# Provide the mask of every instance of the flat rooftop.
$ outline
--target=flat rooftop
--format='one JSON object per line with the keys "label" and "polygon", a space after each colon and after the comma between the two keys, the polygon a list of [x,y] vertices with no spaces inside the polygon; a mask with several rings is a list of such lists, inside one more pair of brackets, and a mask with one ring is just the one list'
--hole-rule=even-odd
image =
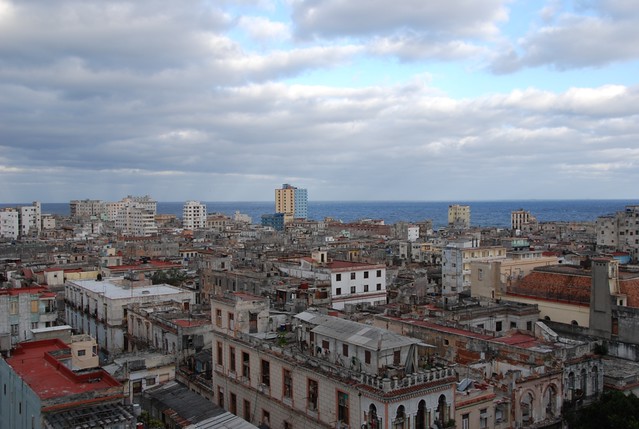
{"label": "flat rooftop", "polygon": [[124,299],[136,297],[149,296],[149,295],[157,297],[168,296],[186,292],[186,290],[166,284],[143,286],[126,287],[120,284],[110,281],[110,279],[100,280],[78,280],[70,282],[75,285],[98,294],[102,294],[108,299]]}
{"label": "flat rooftop", "polygon": [[54,339],[22,343],[18,346],[11,357],[6,359],[7,363],[42,400],[109,389],[121,384],[101,369],[87,373],[77,374],[66,367],[58,358],[70,357],[70,347],[60,340]]}

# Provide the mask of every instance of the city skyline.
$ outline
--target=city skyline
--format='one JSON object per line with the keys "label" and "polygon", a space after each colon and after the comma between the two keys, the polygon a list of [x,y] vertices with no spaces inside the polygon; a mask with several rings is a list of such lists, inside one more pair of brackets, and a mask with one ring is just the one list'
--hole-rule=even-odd
{"label": "city skyline", "polygon": [[494,0],[475,4],[459,0],[431,4],[416,0],[393,2],[353,0],[260,0],[209,2],[23,2],[0,0],[0,202],[62,202],[87,198],[115,201],[126,195],[150,195],[158,201],[268,201],[283,182],[307,189],[311,201],[483,201],[539,199],[634,199],[639,178],[639,107],[638,64],[639,6],[624,0],[541,2]]}

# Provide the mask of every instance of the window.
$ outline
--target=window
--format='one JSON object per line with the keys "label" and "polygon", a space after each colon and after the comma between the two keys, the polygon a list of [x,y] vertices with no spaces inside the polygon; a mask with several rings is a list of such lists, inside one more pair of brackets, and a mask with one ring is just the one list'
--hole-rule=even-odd
{"label": "window", "polygon": [[230,347],[229,350],[229,363],[230,371],[235,372],[236,370],[236,366],[235,349],[234,347]]}
{"label": "window", "polygon": [[31,312],[34,313],[38,313],[39,309],[38,302],[37,300],[32,300],[31,303]]}
{"label": "window", "polygon": [[336,274],[336,281],[341,281],[341,274]]}
{"label": "window", "polygon": [[156,380],[155,377],[150,377],[145,379],[146,383],[147,386],[151,386],[156,384]]}
{"label": "window", "polygon": [[242,376],[245,377],[246,381],[250,381],[250,358],[248,353],[246,352],[242,352]]}
{"label": "window", "polygon": [[284,421],[283,424],[284,429],[293,429],[293,427],[291,423],[287,421]]}
{"label": "window", "polygon": [[221,366],[223,365],[223,346],[221,342],[217,342],[217,361],[216,363]]}
{"label": "window", "polygon": [[222,310],[220,309],[216,309],[216,325],[217,327],[221,327],[222,325]]}
{"label": "window", "polygon": [[369,291],[369,287],[367,284],[363,286],[363,288],[364,292],[368,292]]}
{"label": "window", "polygon": [[356,292],[356,286],[351,286],[350,289],[351,294],[357,293]]}
{"label": "window", "polygon": [[11,327],[11,335],[14,336],[18,336],[19,334],[19,325],[17,324],[12,324]]}
{"label": "window", "polygon": [[341,295],[341,288],[336,288],[336,295]]}
{"label": "window", "polygon": [[502,330],[502,321],[497,321],[496,324],[496,330],[497,332],[501,332]]}
{"label": "window", "polygon": [[348,394],[340,391],[337,392],[338,400],[338,408],[337,412],[339,421],[347,425],[349,424],[349,419]]}
{"label": "window", "polygon": [[232,313],[228,313],[228,329],[232,331],[235,329],[234,322],[234,314]]}
{"label": "window", "polygon": [[309,378],[308,383],[308,388],[307,397],[308,399],[307,406],[309,410],[316,411],[318,404],[318,382]]}
{"label": "window", "polygon": [[248,400],[244,400],[243,409],[243,419],[250,423],[251,419],[250,403]]}
{"label": "window", "polygon": [[382,290],[382,286],[381,283],[377,283],[376,288],[377,291],[381,291]]}
{"label": "window", "polygon": [[80,349],[79,351],[78,349],[77,355],[80,356],[85,356],[86,354],[86,350],[82,349]]}
{"label": "window", "polygon": [[283,373],[283,396],[286,398],[292,398],[293,390],[292,376],[290,371],[284,368]]}
{"label": "window", "polygon": [[369,277],[369,272],[367,271],[366,270],[363,274],[364,279],[368,279]]}
{"label": "window", "polygon": [[378,277],[382,277],[382,270],[377,270],[376,272],[376,276]]}
{"label": "window", "polygon": [[398,365],[400,365],[401,359],[401,351],[399,350],[393,352],[393,364],[397,366]]}
{"label": "window", "polygon": [[141,380],[137,380],[132,383],[132,390],[134,394],[141,393],[142,391],[142,382]]}
{"label": "window", "polygon": [[478,269],[478,280],[483,280],[483,269]]}
{"label": "window", "polygon": [[261,383],[267,386],[270,386],[270,365],[269,361],[263,360],[261,362]]}
{"label": "window", "polygon": [[488,426],[488,415],[487,410],[485,407],[484,409],[480,409],[480,426],[479,424],[480,429],[486,429]]}
{"label": "window", "polygon": [[469,414],[467,413],[462,415],[462,429],[469,429]]}
{"label": "window", "polygon": [[10,306],[9,310],[10,314],[17,314],[18,312],[18,303],[16,300],[12,300],[11,302],[10,300]]}
{"label": "window", "polygon": [[526,324],[526,330],[531,331],[532,329],[532,322],[530,321],[529,320]]}
{"label": "window", "polygon": [[356,278],[356,273],[354,272],[349,274],[351,275],[350,276],[351,280],[355,280]]}
{"label": "window", "polygon": [[222,387],[218,386],[218,404],[221,408],[225,408],[224,403],[224,391]]}
{"label": "window", "polygon": [[265,427],[270,427],[270,413],[266,410],[262,409],[262,423],[267,426]]}
{"label": "window", "polygon": [[342,353],[343,356],[348,357],[349,355],[349,348],[348,344],[343,344],[342,347],[343,348]]}
{"label": "window", "polygon": [[371,362],[371,352],[367,350],[365,352],[365,362],[366,364],[370,364]]}
{"label": "window", "polygon": [[229,412],[235,415],[237,415],[237,398],[236,394],[231,392],[230,395]]}
{"label": "window", "polygon": [[510,328],[512,329],[516,329],[517,327],[517,323],[515,322],[511,322],[510,324]]}
{"label": "window", "polygon": [[325,340],[322,340],[322,348],[327,351],[328,351],[330,347],[329,346],[329,341]]}

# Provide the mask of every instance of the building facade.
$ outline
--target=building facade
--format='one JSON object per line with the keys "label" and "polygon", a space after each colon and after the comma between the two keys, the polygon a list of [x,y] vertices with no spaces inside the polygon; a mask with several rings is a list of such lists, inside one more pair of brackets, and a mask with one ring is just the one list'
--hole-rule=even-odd
{"label": "building facade", "polygon": [[466,228],[470,227],[470,221],[471,211],[470,206],[466,205],[461,205],[455,204],[453,205],[449,205],[448,210],[448,225],[452,227],[462,228]]}
{"label": "building facade", "polygon": [[306,219],[308,216],[308,209],[307,205],[308,199],[307,190],[295,187],[285,183],[281,188],[275,190],[275,213],[284,213],[285,224],[294,219]]}
{"label": "building facade", "polygon": [[182,221],[184,229],[201,229],[207,227],[207,209],[206,205],[201,203],[198,201],[187,201],[183,207],[183,216]]}

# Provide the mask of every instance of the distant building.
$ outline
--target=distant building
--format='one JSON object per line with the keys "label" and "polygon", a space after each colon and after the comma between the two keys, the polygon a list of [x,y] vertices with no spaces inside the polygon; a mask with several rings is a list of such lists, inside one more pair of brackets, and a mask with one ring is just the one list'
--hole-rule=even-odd
{"label": "distant building", "polygon": [[261,216],[261,225],[266,227],[270,227],[277,231],[283,231],[285,226],[285,213],[275,213],[273,214],[265,214]]}
{"label": "distant building", "polygon": [[78,341],[72,341],[70,346],[58,339],[51,339],[22,343],[5,359],[0,359],[0,379],[4,389],[0,393],[0,424],[3,428],[20,429],[55,429],[89,427],[98,427],[108,429],[133,429],[137,421],[130,407],[124,405],[124,394],[122,385],[102,369],[95,367],[97,360],[93,348],[95,341],[85,341],[85,337],[80,337]]}
{"label": "distant building", "polygon": [[471,211],[470,206],[466,205],[449,205],[448,210],[448,225],[452,227],[461,228],[470,228],[470,223]]}
{"label": "distant building", "polygon": [[113,205],[111,209],[111,215],[115,221],[115,228],[120,231],[123,235],[134,236],[146,236],[155,235],[159,232],[155,220],[157,203],[147,196],[145,197],[128,197],[117,203],[107,203]]}
{"label": "distant building", "polygon": [[18,210],[13,208],[4,208],[0,210],[0,238],[17,239],[19,236],[20,231],[19,222],[19,218],[20,218]]}
{"label": "distant building", "polygon": [[633,261],[639,261],[639,205],[629,205],[622,211],[617,212],[616,214],[598,217],[596,221],[597,250],[606,252],[617,251],[629,252]]}
{"label": "distant building", "polygon": [[537,225],[537,219],[528,211],[522,209],[511,211],[511,229],[514,231],[521,231],[530,229],[531,225]]}
{"label": "distant building", "polygon": [[95,217],[106,220],[107,214],[107,203],[101,200],[95,200],[86,199],[82,200],[74,200],[70,201],[70,217],[74,219],[87,218]]}
{"label": "distant building", "polygon": [[288,184],[284,184],[281,189],[275,189],[275,209],[276,213],[283,213],[285,224],[294,219],[306,219],[308,216],[308,208],[307,206],[308,198],[306,189],[297,188]]}
{"label": "distant building", "polygon": [[201,229],[206,227],[207,215],[207,209],[206,205],[201,203],[198,201],[187,201],[183,207],[183,216],[182,221],[184,229]]}

